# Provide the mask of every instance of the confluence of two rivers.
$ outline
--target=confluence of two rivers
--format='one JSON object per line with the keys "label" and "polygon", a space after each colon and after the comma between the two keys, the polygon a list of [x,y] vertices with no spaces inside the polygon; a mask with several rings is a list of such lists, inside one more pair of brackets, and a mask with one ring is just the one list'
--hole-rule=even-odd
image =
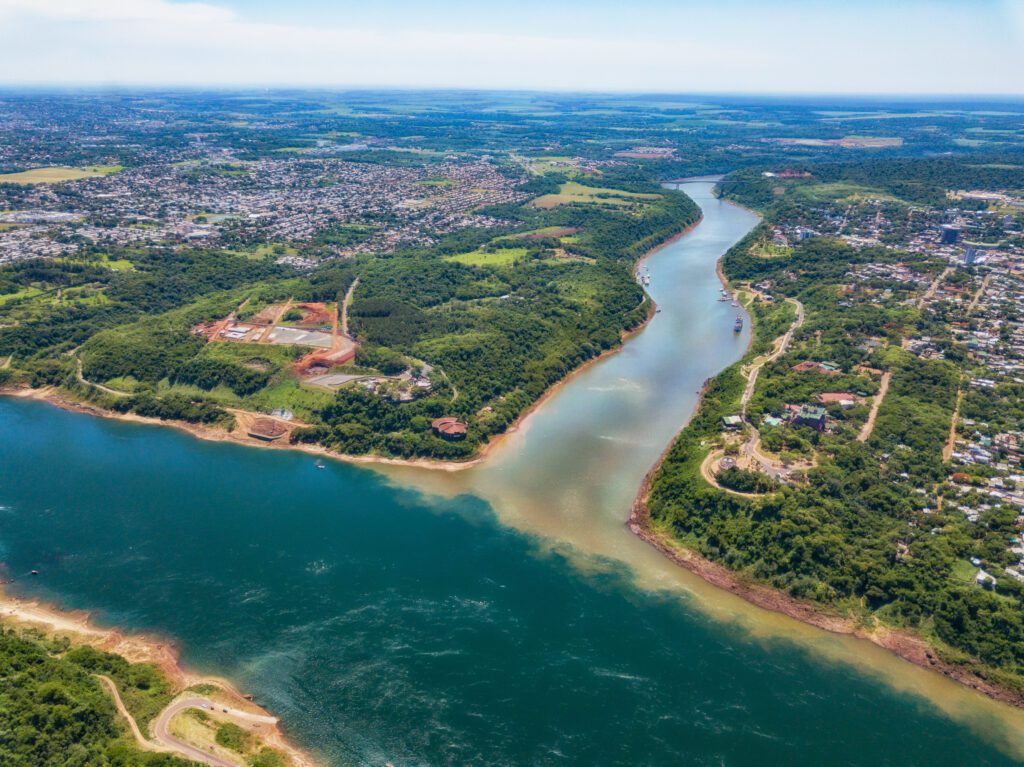
{"label": "confluence of two rivers", "polygon": [[0,558],[14,577],[39,568],[39,579],[18,579],[11,590],[68,607],[94,610],[100,621],[173,638],[187,665],[233,678],[284,721],[287,732],[330,764],[458,765],[583,764],[1015,764],[1024,754],[1024,715],[862,641],[821,631],[751,605],[690,575],[629,532],[624,523],[643,476],[692,412],[702,382],[742,356],[750,331],[732,332],[737,309],[719,299],[715,261],[757,223],[753,213],[713,198],[709,181],[684,186],[705,212],[699,227],[649,257],[650,292],[662,311],[620,350],[567,382],[479,467],[450,473],[408,467],[332,464],[320,471],[308,455],[201,442],[174,430],[82,417],[37,402],[0,400]]}

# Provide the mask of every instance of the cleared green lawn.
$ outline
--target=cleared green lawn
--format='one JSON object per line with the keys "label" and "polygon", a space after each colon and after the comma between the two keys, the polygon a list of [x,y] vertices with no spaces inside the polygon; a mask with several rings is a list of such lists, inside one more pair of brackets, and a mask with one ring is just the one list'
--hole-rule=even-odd
{"label": "cleared green lawn", "polygon": [[549,226],[514,234],[502,239],[534,239],[559,238],[564,239],[570,237],[575,236],[578,230],[572,227],[556,226]]}
{"label": "cleared green lawn", "polygon": [[38,288],[32,286],[28,286],[16,292],[0,295],[0,305],[20,299],[31,298],[44,292]]}
{"label": "cleared green lawn", "polygon": [[276,257],[297,255],[298,250],[294,247],[284,243],[263,243],[253,248],[245,250],[226,250],[229,254],[243,256],[252,259],[257,260],[272,256]]}
{"label": "cleared green lawn", "polygon": [[244,408],[268,412],[279,407],[291,410],[299,419],[307,422],[313,419],[316,411],[332,403],[335,398],[334,392],[301,384],[297,379],[289,376],[244,399]]}
{"label": "cleared green lawn", "polygon": [[98,264],[103,267],[112,271],[127,271],[134,268],[134,264],[131,260],[122,258],[118,259],[111,258],[109,254],[102,254],[97,261],[93,261],[91,255],[88,259],[74,258],[76,257],[54,259],[57,263],[74,264]]}
{"label": "cleared green lawn", "polygon": [[445,260],[471,266],[509,266],[525,257],[529,251],[527,248],[503,248],[492,251],[474,251],[447,257]]}
{"label": "cleared green lawn", "polygon": [[852,202],[867,199],[876,199],[898,201],[896,197],[874,189],[856,184],[844,182],[836,182],[834,183],[824,183],[800,184],[794,190],[794,195],[810,202],[822,203],[827,202],[848,201]]}
{"label": "cleared green lawn", "polygon": [[127,259],[111,259],[108,255],[104,255],[101,261],[103,266],[113,271],[127,271],[134,268],[133,262]]}
{"label": "cleared green lawn", "polygon": [[561,185],[558,193],[543,195],[529,203],[532,207],[547,209],[561,205],[574,203],[589,204],[597,203],[622,207],[646,201],[657,200],[661,196],[657,194],[644,194],[624,191],[615,189],[586,186],[573,181]]}
{"label": "cleared green lawn", "polygon": [[771,242],[763,241],[754,245],[750,250],[751,254],[758,257],[767,259],[785,257],[789,255],[793,252],[793,248],[776,244]]}
{"label": "cleared green lawn", "polygon": [[89,166],[82,168],[76,168],[60,166],[36,168],[16,173],[0,174],[0,183],[9,183],[25,185],[44,183],[56,183],[108,175],[122,170],[124,166],[116,165],[106,166]]}
{"label": "cleared green lawn", "polygon": [[979,569],[966,560],[958,560],[954,565],[951,575],[954,581],[965,584],[972,584]]}

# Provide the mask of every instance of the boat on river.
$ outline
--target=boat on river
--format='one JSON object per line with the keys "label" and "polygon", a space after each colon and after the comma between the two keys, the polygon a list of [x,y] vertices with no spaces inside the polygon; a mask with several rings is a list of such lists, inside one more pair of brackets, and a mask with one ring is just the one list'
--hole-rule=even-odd
{"label": "boat on river", "polygon": [[737,333],[741,332],[743,327],[743,320],[742,316],[738,315],[737,316],[734,323],[734,332]]}

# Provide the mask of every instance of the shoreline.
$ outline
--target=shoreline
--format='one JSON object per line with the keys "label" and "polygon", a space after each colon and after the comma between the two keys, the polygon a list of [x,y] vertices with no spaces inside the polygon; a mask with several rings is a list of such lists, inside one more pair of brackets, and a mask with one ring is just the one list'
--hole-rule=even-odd
{"label": "shoreline", "polygon": [[[242,430],[230,431],[217,427],[177,420],[166,420],[129,413],[118,413],[82,400],[74,399],[70,394],[55,387],[0,387],[0,395],[44,402],[67,411],[125,422],[174,428],[206,441],[223,442],[257,448],[294,451],[345,463],[409,467],[450,472],[463,471],[483,464],[508,437],[519,431],[526,419],[576,377],[611,355],[618,353],[629,339],[644,330],[657,312],[657,305],[645,290],[644,300],[648,305],[647,316],[635,326],[622,332],[618,344],[587,360],[550,386],[503,431],[481,445],[474,456],[462,461],[445,461],[428,458],[393,458],[371,454],[361,455],[340,453],[320,445],[282,442],[267,442],[250,437]],[[704,218],[702,213],[696,220],[678,232],[647,251],[633,264],[633,274],[637,272],[646,260],[662,249],[678,241],[694,230]]]}
{"label": "shoreline", "polygon": [[[972,671],[941,659],[928,641],[916,633],[882,626],[867,628],[852,618],[832,612],[821,606],[801,600],[773,587],[753,581],[681,544],[667,532],[659,529],[653,524],[648,503],[653,481],[679,437],[699,411],[711,377],[704,382],[691,416],[676,434],[645,475],[634,499],[626,525],[630,531],[676,564],[715,587],[729,592],[762,609],[781,614],[803,623],[832,633],[849,635],[872,643],[917,666],[937,673],[997,701],[1024,710],[1024,694],[989,681]],[[725,288],[731,291],[731,286],[723,271],[724,253],[716,262],[716,273]],[[746,351],[751,348],[754,336],[751,332]]]}
{"label": "shoreline", "polygon": [[239,691],[230,681],[220,677],[192,672],[182,665],[178,651],[172,643],[156,636],[139,633],[127,633],[117,628],[104,628],[94,625],[90,612],[64,609],[33,598],[23,598],[11,595],[4,585],[0,583],[0,625],[39,630],[47,636],[67,637],[73,645],[88,645],[119,656],[131,663],[144,663],[156,665],[161,673],[180,694],[190,687],[201,684],[213,685],[230,700],[234,707],[276,720],[261,737],[263,744],[284,753],[295,767],[319,767],[320,762],[292,742],[280,729],[280,719]]}
{"label": "shoreline", "polygon": [[942,660],[927,640],[912,632],[879,626],[873,629],[862,626],[852,618],[829,612],[825,608],[800,600],[772,587],[747,580],[739,574],[687,548],[653,525],[647,504],[652,478],[663,461],[659,460],[646,477],[632,508],[627,524],[629,530],[677,564],[715,587],[729,592],[762,609],[778,613],[811,626],[833,633],[849,635],[872,643],[915,665],[942,675],[999,702],[1024,710],[1024,694],[986,680],[974,672]]}

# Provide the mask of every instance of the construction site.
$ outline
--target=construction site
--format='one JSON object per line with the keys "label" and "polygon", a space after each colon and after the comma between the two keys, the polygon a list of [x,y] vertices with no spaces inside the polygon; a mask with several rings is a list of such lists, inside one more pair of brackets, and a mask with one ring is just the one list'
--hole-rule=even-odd
{"label": "construction site", "polygon": [[302,377],[317,377],[328,373],[332,367],[349,363],[354,359],[359,344],[341,325],[337,303],[310,302],[298,303],[289,302],[270,304],[243,320],[238,317],[245,305],[221,320],[197,325],[192,330],[193,334],[204,336],[212,343],[270,344],[311,347],[311,351],[299,358],[294,364],[295,372]]}

